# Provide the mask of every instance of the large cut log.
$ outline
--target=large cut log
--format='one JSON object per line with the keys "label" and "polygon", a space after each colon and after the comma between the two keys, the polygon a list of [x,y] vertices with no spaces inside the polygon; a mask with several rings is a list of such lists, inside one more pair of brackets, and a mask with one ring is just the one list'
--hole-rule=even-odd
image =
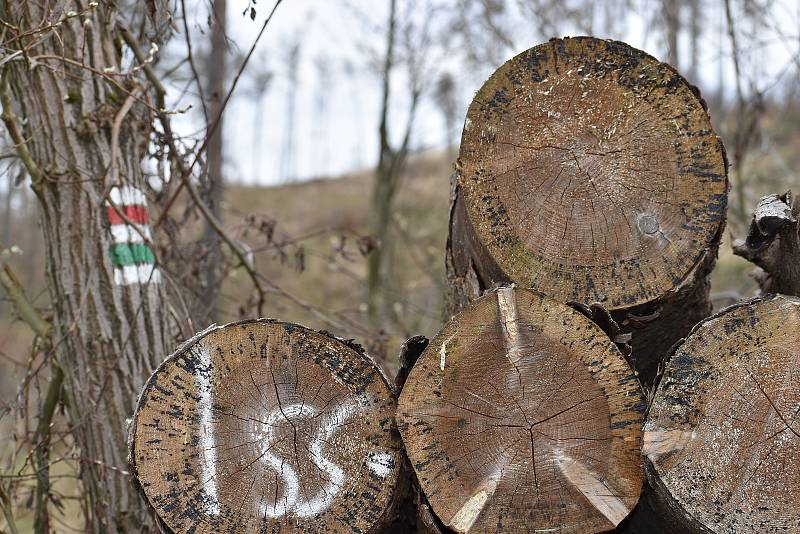
{"label": "large cut log", "polygon": [[401,465],[401,443],[393,421],[396,405],[395,391],[375,364],[357,345],[289,323],[261,319],[212,328],[191,339],[161,365],[145,386],[134,418],[131,439],[131,466],[147,499],[163,523],[173,532],[380,532],[392,520],[395,509],[395,489]]}
{"label": "large cut log", "polygon": [[699,325],[669,359],[658,387],[645,424],[643,451],[646,457],[648,479],[654,490],[644,496],[641,505],[631,518],[629,531],[641,534],[664,533],[714,533],[759,534],[800,532],[800,352],[800,299],[784,296],[772,296],[732,306]]}
{"label": "large cut log", "polygon": [[800,198],[794,198],[790,190],[782,195],[771,195],[761,198],[754,212],[749,231],[745,240],[734,244],[734,253],[747,259],[758,266],[755,276],[763,293],[781,293],[800,296],[800,221]]}
{"label": "large cut log", "polygon": [[433,511],[446,526],[456,532],[597,532],[609,530],[622,521],[638,501],[643,479],[640,450],[644,403],[639,384],[617,347],[598,326],[582,314],[531,291],[505,287],[488,293],[474,302],[447,324],[426,348],[407,378],[400,396],[397,419],[408,456]]}
{"label": "large cut log", "polygon": [[490,77],[474,98],[466,118],[455,174],[447,255],[451,313],[457,311],[488,288],[512,282],[540,291],[555,300],[602,304],[632,337],[633,363],[644,385],[650,385],[665,351],[711,311],[707,277],[716,258],[727,202],[727,166],[723,146],[714,132],[700,94],[671,67],[623,43],[589,38],[566,38],[539,45],[508,61]]}

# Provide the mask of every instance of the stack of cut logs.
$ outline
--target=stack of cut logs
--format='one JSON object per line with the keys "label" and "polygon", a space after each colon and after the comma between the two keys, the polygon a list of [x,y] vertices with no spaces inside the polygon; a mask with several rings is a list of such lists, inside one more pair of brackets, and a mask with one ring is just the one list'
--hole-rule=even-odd
{"label": "stack of cut logs", "polygon": [[401,348],[402,369],[393,385],[358,344],[288,323],[260,319],[209,329],[188,342],[162,364],[144,388],[131,430],[131,470],[166,531],[181,532],[633,532],[800,533],[800,300],[789,295],[800,295],[800,204],[789,193],[760,200],[749,233],[734,251],[758,265],[763,295],[712,314],[708,281],[724,229],[728,187],[726,157],[698,93],[671,67],[622,43],[591,38],[566,38],[539,45],[506,62],[480,89],[469,108],[454,178],[446,258],[451,319],[432,341],[413,337]]}

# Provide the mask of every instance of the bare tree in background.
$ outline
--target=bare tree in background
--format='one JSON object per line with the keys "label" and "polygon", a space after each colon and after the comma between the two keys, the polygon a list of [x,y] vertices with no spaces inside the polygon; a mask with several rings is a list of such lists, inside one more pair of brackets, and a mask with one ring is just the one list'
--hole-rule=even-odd
{"label": "bare tree in background", "polygon": [[296,107],[298,87],[298,72],[301,50],[301,43],[299,35],[291,42],[286,52],[285,61],[285,67],[287,75],[286,110],[286,126],[284,134],[284,142],[281,157],[281,176],[284,181],[291,181],[296,175],[295,160],[295,141]]}
{"label": "bare tree in background", "polygon": [[510,9],[508,0],[482,0],[478,2],[471,0],[457,0],[457,9],[453,10],[452,33],[460,37],[461,45],[469,64],[476,66],[491,65],[499,65],[507,58],[508,54],[516,50],[517,46],[512,37],[508,22]]}
{"label": "bare tree in background", "polygon": [[317,76],[313,107],[313,123],[311,131],[311,146],[317,145],[313,151],[316,161],[315,168],[311,170],[317,176],[327,175],[330,156],[330,151],[328,135],[328,118],[329,98],[332,78],[331,57],[322,55],[315,58],[314,63]]}
{"label": "bare tree in background", "polygon": [[739,31],[736,25],[731,0],[724,0],[726,25],[731,51],[731,59],[734,70],[735,96],[735,116],[732,147],[729,146],[732,168],[732,206],[730,224],[736,231],[740,231],[747,222],[750,205],[747,196],[748,181],[744,169],[746,159],[758,136],[760,122],[765,110],[764,93],[755,83],[751,84],[749,97],[745,92],[745,81],[742,67],[743,55],[739,40]]}
{"label": "bare tree in background", "polygon": [[255,148],[251,175],[255,180],[264,175],[264,167],[262,159],[265,145],[263,136],[264,124],[264,114],[265,98],[269,91],[273,80],[273,73],[266,61],[262,61],[260,65],[256,67],[252,79],[253,86],[252,93],[254,95],[255,109],[253,116],[253,144]]}
{"label": "bare tree in background", "polygon": [[[370,227],[377,244],[368,257],[367,303],[370,322],[378,330],[382,324],[382,318],[393,313],[391,299],[381,299],[381,293],[391,293],[390,280],[386,273],[387,266],[385,259],[391,246],[390,235],[390,224],[392,209],[401,174],[409,154],[411,137],[423,87],[423,56],[430,45],[429,18],[424,16],[420,28],[409,12],[402,19],[395,0],[391,0],[389,9],[386,33],[386,46],[381,68],[381,108],[378,132],[379,136],[379,152],[372,197]],[[401,57],[406,61],[409,80],[407,121],[397,144],[397,136],[392,125],[390,112],[393,102],[391,87],[394,74]],[[432,7],[429,3],[426,9],[421,9],[415,14],[430,13]]]}
{"label": "bare tree in background", "polygon": [[699,56],[704,23],[705,22],[703,4],[702,0],[689,1],[689,31],[690,61],[687,76],[691,83],[696,84],[700,83],[699,76],[700,60]]}
{"label": "bare tree in background", "polygon": [[456,154],[453,146],[453,142],[456,132],[455,132],[458,113],[455,81],[452,75],[448,73],[443,73],[439,78],[437,82],[434,95],[436,104],[442,114],[444,125],[444,136],[449,160],[454,159]]}
{"label": "bare tree in background", "polygon": [[[228,49],[226,32],[227,26],[227,0],[212,0],[210,17],[211,29],[205,72],[207,76],[206,94],[208,99],[208,117],[219,117],[213,130],[208,132],[208,144],[206,160],[206,199],[211,212],[218,220],[222,220],[221,206],[224,189],[224,116],[222,110],[227,74]],[[222,243],[217,233],[208,221],[205,221],[203,237],[207,247],[207,260],[205,264],[205,282],[204,293],[207,300],[208,317],[202,322],[209,323],[219,320],[219,295],[222,276]]]}
{"label": "bare tree in background", "polygon": [[676,68],[680,68],[679,41],[679,35],[681,28],[681,22],[682,0],[662,0],[662,12],[664,23],[664,30],[667,52],[666,61]]}

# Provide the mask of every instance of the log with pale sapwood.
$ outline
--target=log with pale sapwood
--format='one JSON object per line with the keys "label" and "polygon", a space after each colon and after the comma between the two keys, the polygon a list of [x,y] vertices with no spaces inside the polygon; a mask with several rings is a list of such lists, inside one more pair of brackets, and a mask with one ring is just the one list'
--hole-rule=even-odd
{"label": "log with pale sapwood", "polygon": [[382,532],[396,518],[396,486],[401,468],[401,443],[394,421],[396,393],[380,370],[358,345],[289,323],[258,319],[210,329],[187,342],[158,368],[144,388],[132,425],[130,449],[132,470],[144,494],[161,521],[171,532],[248,532],[306,532],[351,533]]}
{"label": "log with pale sapwood", "polygon": [[800,347],[800,298],[772,295],[732,306],[699,324],[668,360],[645,423],[643,445],[648,478],[654,490],[646,493],[623,532],[641,534],[664,533],[764,534],[800,532]]}
{"label": "log with pale sapwood", "polygon": [[584,37],[556,39],[521,53],[498,69],[477,93],[467,113],[454,180],[447,251],[450,312],[457,312],[488,288],[513,282],[539,291],[556,300],[602,304],[632,338],[632,362],[645,387],[651,384],[664,354],[700,320],[710,315],[708,276],[717,255],[727,203],[727,165],[723,146],[714,132],[700,94],[674,68],[621,42]]}
{"label": "log with pale sapwood", "polygon": [[546,532],[584,533],[611,530],[625,518],[639,499],[643,478],[640,450],[644,400],[638,381],[615,343],[593,322],[576,310],[531,291],[506,287],[489,292],[464,309],[427,346],[410,373],[400,395],[397,420],[409,458],[432,509],[444,525],[456,532]]}

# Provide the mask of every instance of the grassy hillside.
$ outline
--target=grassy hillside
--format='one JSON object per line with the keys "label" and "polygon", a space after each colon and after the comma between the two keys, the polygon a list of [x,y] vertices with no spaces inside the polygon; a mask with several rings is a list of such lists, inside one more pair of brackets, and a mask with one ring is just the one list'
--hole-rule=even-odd
{"label": "grassy hillside", "polygon": [[[255,252],[259,270],[272,281],[329,316],[344,316],[351,331],[336,331],[339,336],[353,337],[365,343],[366,305],[364,240],[367,236],[372,176],[370,171],[333,179],[296,183],[271,188],[249,187],[232,187],[227,190],[225,206],[227,221]],[[384,328],[391,341],[389,347],[398,347],[400,339],[418,333],[433,335],[441,324],[444,271],[444,249],[448,211],[450,163],[442,154],[428,154],[416,158],[409,164],[403,177],[393,221],[395,240],[390,262],[395,282],[384,290],[398,319],[386,321]],[[316,314],[277,294],[268,304],[266,314],[318,328],[336,330]],[[225,319],[234,319],[239,316],[238,307],[247,299],[246,284],[241,284],[243,273],[236,273],[226,286]],[[259,215],[249,225],[258,227],[265,217],[276,223],[272,245],[258,229],[244,232],[248,215]],[[391,357],[386,366],[393,369],[394,361]],[[290,239],[312,236],[295,243]]]}

